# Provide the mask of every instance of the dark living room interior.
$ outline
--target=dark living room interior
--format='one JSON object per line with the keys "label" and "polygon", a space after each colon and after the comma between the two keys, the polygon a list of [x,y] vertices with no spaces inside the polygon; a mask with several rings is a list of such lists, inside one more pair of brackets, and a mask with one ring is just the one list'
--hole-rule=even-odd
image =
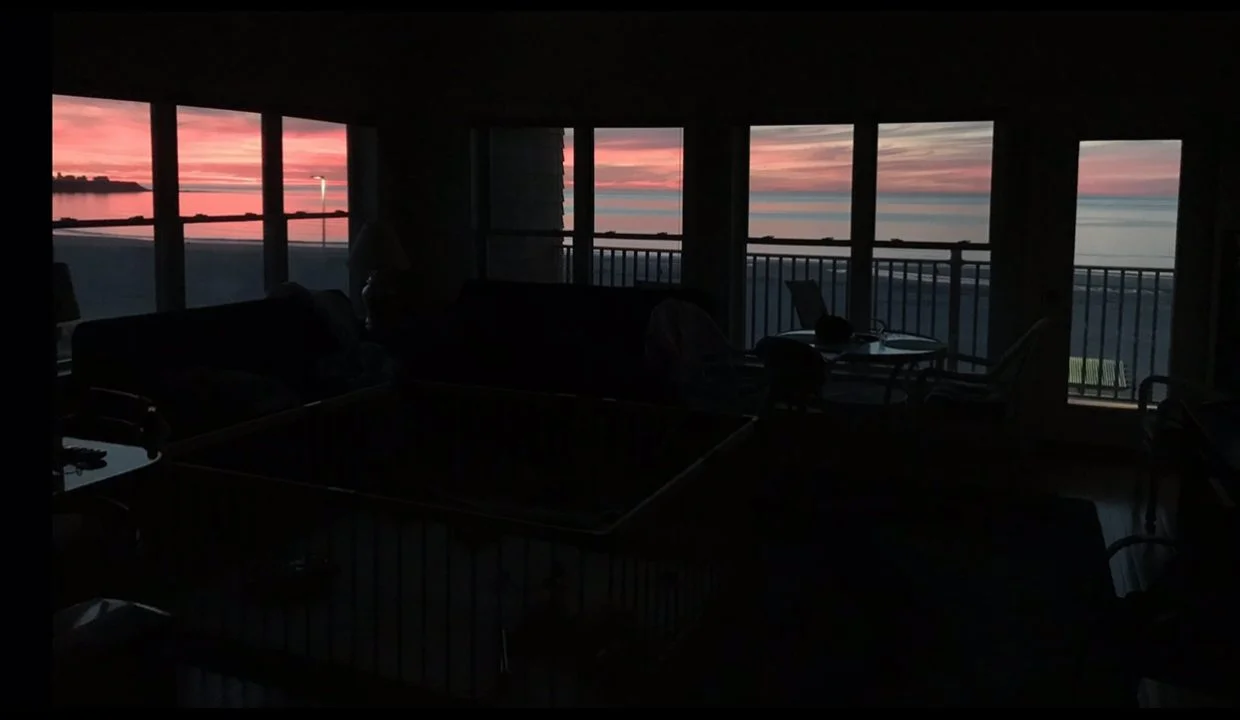
{"label": "dark living room interior", "polygon": [[1231,707],[1237,702],[1240,430],[1240,125],[1237,121],[1237,13],[672,12],[162,13],[53,13],[52,707]]}

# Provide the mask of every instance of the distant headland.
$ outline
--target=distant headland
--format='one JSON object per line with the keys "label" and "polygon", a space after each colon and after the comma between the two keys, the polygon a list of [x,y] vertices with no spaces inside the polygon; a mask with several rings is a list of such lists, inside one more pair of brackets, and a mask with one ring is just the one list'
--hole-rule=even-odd
{"label": "distant headland", "polygon": [[105,176],[97,176],[92,178],[84,176],[63,175],[59,173],[52,177],[52,194],[63,193],[98,194],[148,192],[149,189],[131,181],[113,181]]}

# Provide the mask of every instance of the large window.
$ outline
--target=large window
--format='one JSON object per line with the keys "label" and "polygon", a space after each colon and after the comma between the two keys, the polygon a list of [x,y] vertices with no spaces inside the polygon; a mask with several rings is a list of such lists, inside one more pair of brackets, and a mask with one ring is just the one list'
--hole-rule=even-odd
{"label": "large window", "polygon": [[[339,289],[347,291],[349,286],[348,256],[349,244],[348,210],[347,143],[347,126],[340,124],[286,117],[283,122],[284,211],[294,217],[287,224],[289,255],[288,275],[290,280],[313,289]],[[322,217],[315,219],[296,219],[299,214],[343,213],[338,217]]]}
{"label": "large window", "polygon": [[[154,255],[151,226],[152,222],[150,109],[147,104],[53,95],[52,100],[52,197],[53,249],[55,260],[68,264],[82,320],[146,313],[155,310]],[[61,353],[67,355],[73,324],[67,323],[62,334]]]}
{"label": "large window", "polygon": [[[348,288],[347,171],[346,126],[294,119],[265,125],[258,114],[188,107],[176,108],[179,217],[156,217],[152,147],[172,144],[171,114],[164,125],[153,125],[150,104],[53,95],[52,100],[53,245],[55,260],[68,264],[81,316],[85,320],[262,298],[268,285],[285,277],[313,288]],[[284,184],[263,187],[263,134],[282,126],[284,134],[273,139],[283,145]],[[156,276],[163,272],[169,288],[178,288],[184,272],[185,295],[156,297]],[[264,196],[281,193],[284,213],[264,219]],[[157,266],[155,248],[160,242],[169,243],[163,256],[174,260]],[[154,232],[157,224],[184,230],[169,236]],[[289,265],[264,266],[283,257],[282,249],[288,249]],[[176,263],[184,236],[184,265]],[[282,252],[264,253],[264,244],[276,246]],[[67,353],[70,333],[63,333],[63,351]],[[272,226],[282,232],[265,233]]]}
{"label": "large window", "polygon": [[749,232],[746,273],[746,338],[750,346],[763,337],[798,326],[787,280],[812,280],[818,284],[828,310],[841,316],[847,313],[848,261],[851,212],[851,179],[853,158],[853,130],[851,125],[755,126],[750,133]]}
{"label": "large window", "polygon": [[186,304],[189,308],[262,298],[264,291],[261,214],[263,210],[261,118],[258,114],[199,108],[178,107],[177,126],[181,216],[191,220],[185,227]]}
{"label": "large window", "polygon": [[680,255],[682,224],[683,131],[679,128],[603,128],[594,130],[594,256],[592,260],[593,282],[600,285],[675,284],[680,282]]}
{"label": "large window", "polygon": [[926,335],[946,342],[956,352],[974,356],[987,355],[990,262],[989,227],[993,129],[992,122],[885,124],[879,126],[874,261],[872,284],[872,317],[891,328]]}
{"label": "large window", "polygon": [[1097,141],[1080,143],[1072,325],[1069,364],[1069,395],[1074,398],[1134,401],[1137,387],[1144,376],[1167,373],[1170,349],[1180,157],[1180,141]]}

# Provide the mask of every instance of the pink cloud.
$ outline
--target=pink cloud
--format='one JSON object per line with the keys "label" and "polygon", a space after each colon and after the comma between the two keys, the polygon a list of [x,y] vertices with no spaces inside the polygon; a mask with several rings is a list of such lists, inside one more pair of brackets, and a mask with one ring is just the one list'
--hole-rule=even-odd
{"label": "pink cloud", "polygon": [[52,172],[77,175],[106,175],[114,179],[149,183],[151,176],[150,106],[142,103],[67,97],[52,95]]}
{"label": "pink cloud", "polygon": [[[882,193],[923,192],[988,193],[990,188],[992,123],[889,124],[880,126],[878,189]],[[52,172],[97,175],[149,183],[151,174],[148,104],[53,95],[52,102]],[[756,127],[751,130],[750,187],[754,192],[848,192],[852,182],[852,129],[849,125]],[[178,109],[179,152],[183,184],[258,185],[261,177],[260,119],[258,114],[184,107]],[[683,186],[683,136],[679,128],[596,129],[595,134],[595,183],[600,189],[646,189],[676,191]],[[1174,195],[1178,186],[1179,143],[1082,143],[1079,188],[1084,195]],[[313,185],[312,175],[325,175],[336,188],[348,181],[346,128],[338,124],[288,118],[284,120],[285,185]],[[573,184],[572,131],[565,132],[564,171],[566,187]]]}
{"label": "pink cloud", "polygon": [[[52,100],[52,173],[105,175],[115,179],[151,182],[150,110],[148,104],[53,95]],[[261,181],[261,144],[259,114],[187,107],[178,107],[178,153],[181,183],[188,185],[258,185]],[[314,185],[313,175],[326,175],[334,184],[347,182],[347,145],[345,125],[293,118],[285,118],[283,140],[285,185]]]}
{"label": "pink cloud", "polygon": [[851,187],[852,149],[852,126],[780,126],[776,127],[754,127],[750,134],[750,190],[757,192],[846,192]]}
{"label": "pink cloud", "polygon": [[1101,142],[1086,142],[1081,144],[1078,183],[1078,192],[1087,195],[1173,197],[1179,192],[1180,141],[1105,141]]}

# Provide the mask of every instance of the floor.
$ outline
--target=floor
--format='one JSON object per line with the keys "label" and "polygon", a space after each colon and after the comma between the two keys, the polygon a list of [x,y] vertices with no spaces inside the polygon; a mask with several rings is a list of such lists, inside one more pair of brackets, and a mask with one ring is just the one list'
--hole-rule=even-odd
{"label": "floor", "polygon": [[[919,467],[920,487],[892,489],[892,477],[875,472],[872,456],[819,460],[817,469],[771,471],[752,507],[757,528],[752,556],[759,571],[729,599],[725,619],[698,636],[647,703],[686,706],[1002,706],[1177,706],[1209,704],[1209,699],[1146,682],[1137,690],[1115,675],[1094,632],[1105,620],[1110,600],[1146,583],[1148,570],[1162,560],[1160,549],[1133,548],[1119,553],[1106,569],[1105,545],[1138,531],[1142,483],[1134,468],[1114,461],[1077,460],[1051,470],[1025,474],[1017,502],[1006,493],[982,492],[971,482],[928,480]],[[284,704],[290,699],[251,682],[195,670],[182,673],[179,684],[192,705],[222,707]],[[1159,507],[1159,526],[1165,528],[1175,508]],[[1160,497],[1175,498],[1170,486]]]}
{"label": "floor", "polygon": [[[830,490],[802,503],[800,519],[782,516],[762,549],[767,573],[747,621],[738,620],[734,639],[716,638],[700,656],[696,679],[681,686],[698,686],[680,700],[683,704],[816,706],[823,705],[988,706],[1113,706],[1136,702],[1106,666],[1103,651],[1089,630],[1104,620],[1112,590],[1104,569],[1104,545],[1098,535],[1099,519],[1088,502],[1047,498],[1032,503],[993,501],[970,489],[907,494],[895,505],[890,495]],[[1111,532],[1120,532],[1123,523],[1115,520]]]}

